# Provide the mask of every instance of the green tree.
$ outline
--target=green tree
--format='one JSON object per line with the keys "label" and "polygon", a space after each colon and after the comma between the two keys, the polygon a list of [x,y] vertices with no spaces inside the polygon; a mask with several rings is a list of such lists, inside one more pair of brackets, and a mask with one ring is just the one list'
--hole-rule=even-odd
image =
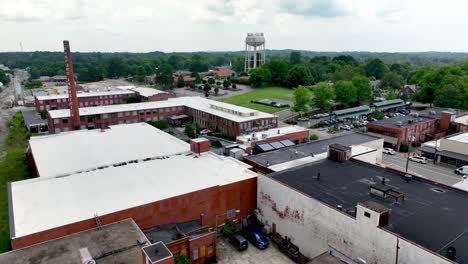
{"label": "green tree", "polygon": [[199,84],[202,83],[202,79],[199,73],[194,73],[194,76],[192,77],[195,77],[195,84]]}
{"label": "green tree", "polygon": [[336,63],[346,64],[354,66],[358,65],[358,62],[353,56],[349,55],[340,55],[333,58],[332,61]]}
{"label": "green tree", "polygon": [[352,82],[352,83],[356,89],[357,95],[357,100],[360,102],[367,101],[371,99],[372,97],[372,87],[371,87],[369,79],[366,77],[361,75],[357,75],[353,77]]}
{"label": "green tree", "polygon": [[381,111],[377,110],[374,110],[371,114],[372,117],[376,119],[382,119],[384,115]]}
{"label": "green tree", "polygon": [[333,89],[326,83],[324,82],[320,82],[314,87],[313,92],[313,105],[318,108],[322,110],[328,111],[329,110],[333,107],[333,100],[335,96]]}
{"label": "green tree", "polygon": [[262,67],[258,67],[260,68],[252,69],[250,72],[250,76],[249,78],[252,85],[252,86],[256,87],[260,87],[268,84],[271,82],[271,78],[272,78],[270,71],[266,68]]}
{"label": "green tree", "polygon": [[211,77],[208,79],[208,84],[212,85],[215,84],[215,79]]}
{"label": "green tree", "polygon": [[380,86],[381,88],[386,89],[399,90],[403,84],[403,80],[402,80],[401,76],[394,72],[387,72],[382,78]]}
{"label": "green tree", "polygon": [[301,52],[297,51],[292,51],[290,54],[289,59],[291,64],[300,64],[302,61],[302,56]]}
{"label": "green tree", "polygon": [[180,88],[184,87],[185,86],[185,82],[183,76],[181,75],[180,74],[177,80],[177,87]]}
{"label": "green tree", "polygon": [[313,84],[314,80],[309,68],[304,65],[295,65],[288,71],[287,80],[287,86],[292,87],[297,87],[300,85],[308,85]]}
{"label": "green tree", "polygon": [[171,65],[169,64],[163,64],[159,69],[158,67],[156,80],[159,84],[167,86],[172,85],[174,80],[173,77],[173,69]]}
{"label": "green tree", "polygon": [[452,84],[448,84],[439,89],[435,92],[434,99],[434,105],[438,107],[447,107],[459,109],[467,109],[468,107],[466,104],[466,102],[468,95],[464,89],[457,87]]}
{"label": "green tree", "polygon": [[307,88],[303,86],[299,86],[298,88],[294,89],[294,93],[295,101],[294,110],[297,112],[308,112],[308,105],[310,101],[310,90]]}
{"label": "green tree", "polygon": [[172,65],[170,66],[174,69],[180,70],[185,68],[185,58],[182,56],[178,54],[172,54],[168,57],[167,62],[167,64]]}
{"label": "green tree", "polygon": [[112,78],[125,77],[128,75],[129,71],[128,65],[124,60],[123,58],[119,57],[113,57],[108,60],[107,67],[107,74],[109,78]]}
{"label": "green tree", "polygon": [[368,61],[365,66],[365,72],[368,78],[369,77],[373,76],[377,79],[381,79],[386,71],[386,66],[383,61],[377,58],[375,58]]}
{"label": "green tree", "polygon": [[319,139],[319,136],[315,134],[312,134],[310,137],[310,141],[315,141]]}
{"label": "green tree", "polygon": [[187,123],[185,128],[184,131],[184,132],[188,137],[193,138],[198,137],[196,136],[200,135],[201,127],[197,122],[194,123],[190,122],[188,123]]}
{"label": "green tree", "polygon": [[353,103],[357,102],[357,93],[356,89],[351,81],[338,81],[335,86],[335,89],[336,101],[342,104],[343,105],[347,106]]}
{"label": "green tree", "polygon": [[229,80],[224,80],[223,83],[223,87],[227,89],[227,87],[228,89],[231,84]]}
{"label": "green tree", "polygon": [[209,96],[209,92],[211,91],[212,87],[208,82],[207,84],[205,84],[203,89],[205,93],[206,98],[207,97]]}
{"label": "green tree", "polygon": [[199,54],[193,54],[191,58],[189,64],[189,70],[193,72],[204,72],[208,70],[208,64],[204,58]]}
{"label": "green tree", "polygon": [[272,84],[280,86],[285,85],[287,80],[289,66],[287,62],[283,60],[268,60],[263,67],[267,68],[270,71],[271,75],[271,80]]}
{"label": "green tree", "polygon": [[162,130],[166,129],[170,127],[169,121],[167,120],[159,120],[154,122],[153,121],[152,125],[157,128]]}
{"label": "green tree", "polygon": [[219,88],[217,85],[214,89],[215,95],[217,96],[219,92]]}

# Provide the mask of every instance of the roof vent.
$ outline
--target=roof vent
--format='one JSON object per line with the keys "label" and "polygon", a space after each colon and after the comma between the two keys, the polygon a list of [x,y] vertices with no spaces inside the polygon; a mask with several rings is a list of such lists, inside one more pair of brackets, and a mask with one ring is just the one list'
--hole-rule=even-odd
{"label": "roof vent", "polygon": [[432,110],[430,111],[429,112],[430,115],[434,115],[437,113],[433,110]]}
{"label": "roof vent", "polygon": [[93,259],[89,260],[84,264],[96,264],[97,262]]}
{"label": "roof vent", "polygon": [[452,246],[450,247],[448,247],[446,253],[446,257],[451,260],[456,260],[456,248]]}
{"label": "roof vent", "polygon": [[402,121],[397,121],[396,124],[397,126],[401,127],[402,125]]}

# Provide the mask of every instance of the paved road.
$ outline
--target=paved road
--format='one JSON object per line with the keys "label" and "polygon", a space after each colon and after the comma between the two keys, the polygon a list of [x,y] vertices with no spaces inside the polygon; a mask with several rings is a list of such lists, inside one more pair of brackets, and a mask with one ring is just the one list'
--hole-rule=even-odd
{"label": "paved road", "polygon": [[[457,175],[453,172],[454,168],[451,168],[433,164],[432,160],[428,160],[428,164],[421,164],[409,161],[409,166],[408,170],[415,174],[429,179],[438,182],[448,185],[452,185],[462,180],[461,176]],[[404,170],[406,165],[406,156],[400,153],[395,154],[397,155],[383,155],[383,163],[390,166],[400,169]]]}

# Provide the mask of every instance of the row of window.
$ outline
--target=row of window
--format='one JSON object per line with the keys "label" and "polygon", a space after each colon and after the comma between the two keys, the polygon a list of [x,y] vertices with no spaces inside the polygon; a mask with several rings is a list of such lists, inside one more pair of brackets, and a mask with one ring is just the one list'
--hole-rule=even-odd
{"label": "row of window", "polygon": [[[53,103],[59,103],[61,102],[66,103],[68,102],[68,98],[65,98],[61,99],[53,99],[40,101],[41,104],[43,104],[47,105]],[[127,95],[105,95],[103,96],[99,96],[99,99],[118,99]],[[93,98],[96,96],[91,96],[89,97],[82,97],[78,99],[81,100],[86,100],[93,99],[95,103],[99,102],[95,99]]]}

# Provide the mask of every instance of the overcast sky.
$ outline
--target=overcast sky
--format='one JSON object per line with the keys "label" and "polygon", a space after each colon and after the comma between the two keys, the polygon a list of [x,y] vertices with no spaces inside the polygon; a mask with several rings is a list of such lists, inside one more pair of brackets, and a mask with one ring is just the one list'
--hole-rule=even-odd
{"label": "overcast sky", "polygon": [[38,50],[62,51],[62,39],[70,39],[72,51],[130,51],[134,52],[161,51],[219,51],[244,49],[244,40],[247,32],[265,32],[267,49],[298,49],[320,51],[468,51],[468,0],[242,0],[0,0],[0,51],[19,51],[21,41],[25,51]]}

